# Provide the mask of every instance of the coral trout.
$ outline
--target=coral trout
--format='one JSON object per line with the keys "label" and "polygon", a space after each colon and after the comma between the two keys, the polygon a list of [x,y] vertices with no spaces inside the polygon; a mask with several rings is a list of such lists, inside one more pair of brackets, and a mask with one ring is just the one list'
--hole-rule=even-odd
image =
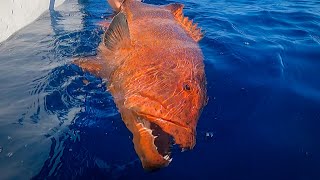
{"label": "coral trout", "polygon": [[183,149],[191,149],[195,146],[196,126],[202,110],[207,103],[206,88],[206,82],[202,52],[197,42],[202,38],[201,30],[193,22],[183,15],[183,4],[172,4],[161,6],[146,4],[136,0],[107,0],[116,13],[104,34],[96,57],[78,59],[74,63],[80,66],[84,71],[88,71],[97,76],[107,80],[107,88],[112,95],[115,103],[127,128],[132,132],[134,147],[145,169],[157,169],[168,165],[172,159],[170,149],[174,143]]}

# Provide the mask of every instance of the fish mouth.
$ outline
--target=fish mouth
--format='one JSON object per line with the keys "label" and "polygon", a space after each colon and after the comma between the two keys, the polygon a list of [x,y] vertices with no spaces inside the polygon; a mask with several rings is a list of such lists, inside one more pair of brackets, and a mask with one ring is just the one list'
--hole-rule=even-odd
{"label": "fish mouth", "polygon": [[136,120],[137,120],[138,129],[140,138],[137,142],[135,142],[136,149],[141,160],[144,168],[150,170],[155,170],[168,165],[172,161],[171,152],[171,148],[173,144],[173,137],[169,134],[162,130],[161,127],[154,123],[147,120],[143,116],[138,116]]}
{"label": "fish mouth", "polygon": [[139,131],[140,139],[135,142],[136,149],[141,160],[142,164],[145,169],[154,170],[163,167],[167,166],[172,160],[172,153],[175,149],[174,145],[179,145],[183,149],[189,149],[193,147],[195,142],[193,142],[194,138],[194,132],[187,127],[173,121],[161,118],[156,117],[148,114],[140,113],[136,113],[136,119]]}
{"label": "fish mouth", "polygon": [[195,143],[195,129],[192,128],[182,124],[175,121],[160,117],[153,116],[153,115],[140,112],[136,112],[137,115],[142,119],[151,123],[153,123],[159,126],[163,132],[164,132],[168,134],[173,137],[175,143],[178,144],[181,148],[186,149],[191,149],[194,147]]}

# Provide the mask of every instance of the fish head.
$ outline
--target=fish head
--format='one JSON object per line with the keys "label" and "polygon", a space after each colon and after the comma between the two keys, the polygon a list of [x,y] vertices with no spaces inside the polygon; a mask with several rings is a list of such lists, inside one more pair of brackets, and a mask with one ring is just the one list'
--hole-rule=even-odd
{"label": "fish head", "polygon": [[206,92],[206,83],[204,69],[203,65],[200,64],[192,69],[188,68],[184,68],[178,71],[161,71],[161,68],[156,68],[154,76],[140,76],[136,82],[132,81],[135,89],[140,88],[127,97],[124,103],[127,108],[131,110],[133,116],[130,123],[136,128],[133,131],[135,149],[145,169],[157,169],[168,165],[172,161],[171,152],[173,145],[177,145],[182,149],[192,149],[195,144],[196,126],[202,110],[207,101]]}

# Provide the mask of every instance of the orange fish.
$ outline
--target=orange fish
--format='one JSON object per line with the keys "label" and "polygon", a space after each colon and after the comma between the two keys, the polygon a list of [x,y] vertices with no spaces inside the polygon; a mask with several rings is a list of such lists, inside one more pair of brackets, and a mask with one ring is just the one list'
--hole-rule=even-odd
{"label": "orange fish", "polygon": [[80,66],[83,70],[91,73],[108,81],[107,87],[114,99],[116,105],[126,126],[133,134],[134,147],[145,169],[153,170],[166,166],[172,161],[170,148],[174,142],[182,149],[191,149],[195,146],[196,127],[201,111],[207,102],[206,89],[206,82],[203,59],[203,55],[197,42],[202,38],[201,30],[183,15],[183,4],[172,4],[161,6],[149,5],[136,0],[107,0],[117,13],[104,34],[96,57],[78,59],[74,63]]}

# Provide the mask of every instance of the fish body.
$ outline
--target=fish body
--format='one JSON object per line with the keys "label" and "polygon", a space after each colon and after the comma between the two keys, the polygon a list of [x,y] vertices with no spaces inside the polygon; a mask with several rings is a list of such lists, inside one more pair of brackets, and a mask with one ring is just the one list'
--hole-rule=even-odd
{"label": "fish body", "polygon": [[122,2],[115,0],[107,0],[117,13],[102,38],[97,57],[75,61],[83,70],[88,71],[108,81],[108,89],[112,96],[124,122],[133,135],[134,147],[145,169],[155,169],[166,166],[172,161],[170,149],[173,142],[184,149],[192,149],[195,144],[196,126],[202,110],[207,101],[206,92],[206,82],[202,52],[197,42],[202,38],[201,31],[191,21],[184,17],[182,12],[183,4],[171,4],[164,6],[149,5],[135,0],[126,0]]}

